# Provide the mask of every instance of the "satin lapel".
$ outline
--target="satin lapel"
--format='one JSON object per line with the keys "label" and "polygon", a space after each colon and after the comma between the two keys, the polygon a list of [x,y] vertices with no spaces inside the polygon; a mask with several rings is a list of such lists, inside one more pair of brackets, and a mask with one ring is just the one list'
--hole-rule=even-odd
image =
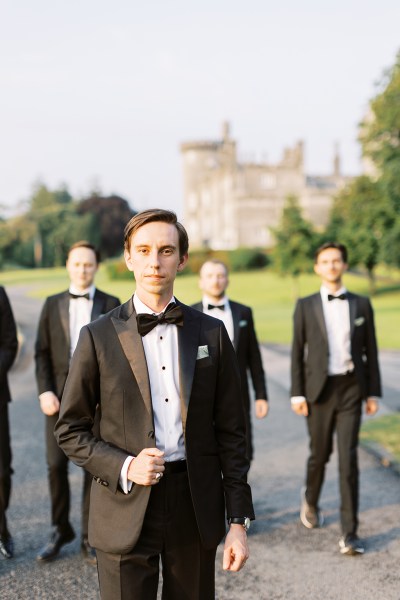
{"label": "satin lapel", "polygon": [[59,300],[58,306],[60,319],[61,320],[62,328],[64,332],[65,338],[67,340],[68,348],[70,348],[70,330],[69,307],[69,293],[65,292]]}
{"label": "satin lapel", "polygon": [[235,303],[229,302],[232,314],[233,323],[234,331],[234,338],[233,343],[235,350],[236,351],[237,351],[239,343],[240,332],[240,328],[239,324],[241,319],[240,308]]}
{"label": "satin lapel", "polygon": [[322,303],[322,299],[320,293],[319,293],[314,296],[313,301],[313,307],[316,318],[320,329],[326,342],[328,342],[327,332],[326,327],[324,316]]}
{"label": "satin lapel", "polygon": [[182,424],[184,433],[186,428],[187,411],[191,394],[196,363],[198,348],[200,325],[200,319],[183,305],[182,306],[184,313],[184,323],[183,327],[178,327],[179,374]]}
{"label": "satin lapel", "polygon": [[350,338],[351,340],[354,330],[355,326],[355,322],[357,311],[357,297],[350,293],[348,293],[349,310],[350,324]]}
{"label": "satin lapel", "polygon": [[134,376],[136,380],[149,414],[153,419],[150,385],[142,339],[137,330],[136,313],[133,307],[133,302],[131,298],[130,300],[121,306],[119,318],[111,317],[114,326],[123,350],[130,364]]}
{"label": "satin lapel", "polygon": [[93,299],[93,303],[91,315],[91,321],[95,320],[102,314],[103,310],[104,302],[104,298],[101,297],[97,290],[96,289],[95,294]]}

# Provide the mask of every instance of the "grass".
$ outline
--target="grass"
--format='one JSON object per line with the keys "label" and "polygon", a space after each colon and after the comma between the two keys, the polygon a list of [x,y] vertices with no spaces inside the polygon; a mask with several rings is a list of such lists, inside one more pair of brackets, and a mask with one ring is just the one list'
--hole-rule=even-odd
{"label": "grass", "polygon": [[396,413],[394,414],[387,415],[365,422],[363,425],[360,432],[360,440],[366,442],[371,442],[379,444],[392,454],[396,461],[400,463],[400,414]]}
{"label": "grass", "polygon": [[[260,341],[267,343],[290,344],[292,332],[292,317],[296,295],[307,295],[319,290],[319,279],[313,274],[300,276],[295,290],[291,278],[283,278],[268,270],[255,271],[231,274],[229,293],[231,298],[249,305],[253,308],[257,332]],[[380,349],[400,349],[400,285],[383,277],[377,281],[377,293],[372,300],[375,314],[378,342]],[[63,290],[68,286],[68,278],[64,268],[9,271],[0,274],[0,284],[7,286],[27,286],[32,297],[43,298]],[[105,267],[101,266],[95,282],[98,287],[117,296],[123,301],[127,300],[134,292],[134,281],[113,281],[109,279]],[[182,301],[189,304],[199,300],[201,296],[196,276],[186,275],[177,278],[175,289],[176,296]],[[354,292],[368,296],[368,283],[366,278],[358,275],[346,274],[344,280],[345,285]]]}

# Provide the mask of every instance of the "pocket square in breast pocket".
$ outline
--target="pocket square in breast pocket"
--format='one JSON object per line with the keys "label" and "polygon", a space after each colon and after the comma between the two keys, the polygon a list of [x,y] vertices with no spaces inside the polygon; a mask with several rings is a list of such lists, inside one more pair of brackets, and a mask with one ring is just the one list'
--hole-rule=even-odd
{"label": "pocket square in breast pocket", "polygon": [[363,324],[365,322],[365,318],[362,316],[357,318],[356,318],[354,322],[355,326],[359,326]]}
{"label": "pocket square in breast pocket", "polygon": [[208,346],[206,345],[202,346],[200,346],[198,347],[197,356],[197,360],[199,360],[205,358],[209,356]]}
{"label": "pocket square in breast pocket", "polygon": [[241,320],[239,323],[239,327],[243,327],[247,326],[248,322],[247,320]]}

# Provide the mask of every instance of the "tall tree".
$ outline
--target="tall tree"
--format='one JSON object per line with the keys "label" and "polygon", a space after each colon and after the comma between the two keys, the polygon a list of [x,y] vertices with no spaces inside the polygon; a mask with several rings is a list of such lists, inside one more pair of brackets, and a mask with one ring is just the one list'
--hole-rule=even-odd
{"label": "tall tree", "polygon": [[273,264],[277,271],[282,275],[289,275],[293,277],[294,293],[298,297],[298,276],[302,273],[312,270],[312,259],[316,243],[316,236],[311,223],[304,219],[297,198],[291,196],[287,198],[278,227],[271,229],[276,240],[276,244],[273,250]]}
{"label": "tall tree", "polygon": [[376,168],[383,191],[387,196],[394,211],[400,215],[400,50],[394,65],[385,72],[380,83],[378,94],[370,101],[370,112],[360,125],[360,139],[363,151],[363,155],[371,159]]}
{"label": "tall tree", "polygon": [[375,181],[364,175],[354,179],[351,184],[342,190],[337,197],[333,206],[330,223],[327,229],[327,236],[343,243],[349,247],[349,266],[363,266],[367,271],[369,279],[371,294],[375,288],[374,269],[382,258],[383,241],[388,232],[393,225],[394,217],[390,204],[382,190],[380,181]]}
{"label": "tall tree", "polygon": [[95,194],[81,201],[78,205],[77,212],[82,215],[88,213],[92,214],[96,222],[99,238],[98,243],[101,254],[103,258],[118,256],[122,251],[124,229],[126,224],[136,211],[132,210],[127,201],[117,195],[113,195],[106,197]]}

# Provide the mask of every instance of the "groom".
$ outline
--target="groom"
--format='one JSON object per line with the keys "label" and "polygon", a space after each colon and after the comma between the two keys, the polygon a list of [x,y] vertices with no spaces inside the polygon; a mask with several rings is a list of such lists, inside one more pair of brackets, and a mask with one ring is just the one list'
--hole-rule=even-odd
{"label": "groom", "polygon": [[[135,215],[126,226],[124,255],[128,269],[135,274],[136,290],[133,298],[107,315],[83,328],[67,380],[56,431],[59,444],[70,458],[93,475],[89,523],[89,540],[97,551],[100,592],[103,600],[130,598],[157,599],[160,555],[163,566],[163,599],[211,600],[215,598],[214,569],[216,549],[225,532],[225,509],[230,527],[225,541],[223,569],[238,571],[248,559],[246,531],[254,516],[250,489],[246,481],[249,465],[246,455],[245,421],[240,395],[240,381],[234,350],[222,322],[181,304],[173,295],[175,275],[183,270],[188,258],[188,241],[186,231],[171,211],[152,209]],[[100,437],[94,437],[92,430],[97,404],[100,412]]]}

